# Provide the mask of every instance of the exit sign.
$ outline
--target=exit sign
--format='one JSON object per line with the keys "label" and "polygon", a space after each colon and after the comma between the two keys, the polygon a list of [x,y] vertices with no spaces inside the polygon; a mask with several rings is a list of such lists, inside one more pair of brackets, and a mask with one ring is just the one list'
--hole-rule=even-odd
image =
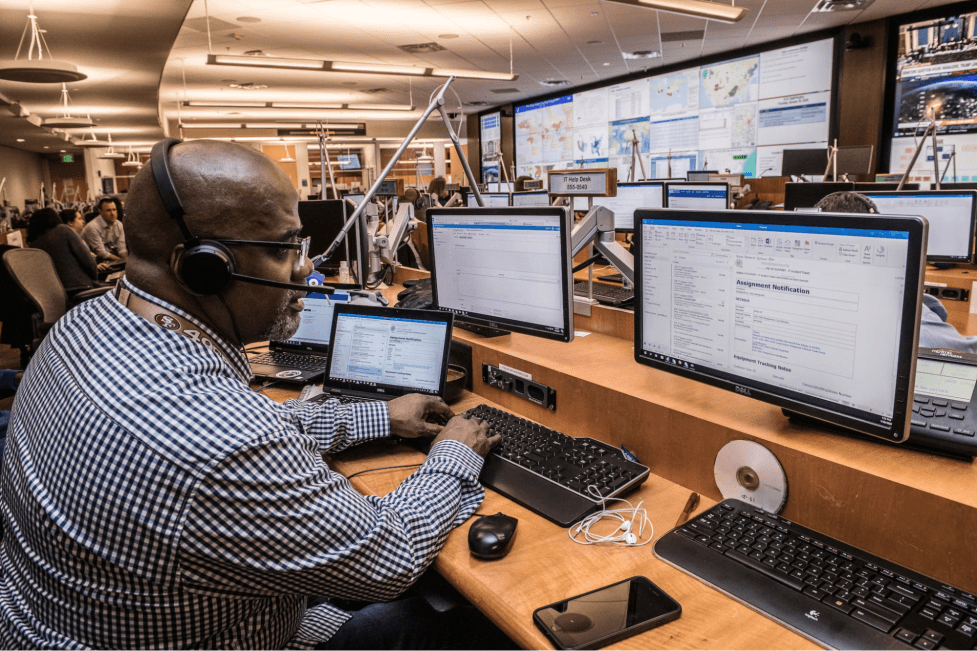
{"label": "exit sign", "polygon": [[74,159],[72,154],[62,154],[62,162],[65,163],[73,163]]}

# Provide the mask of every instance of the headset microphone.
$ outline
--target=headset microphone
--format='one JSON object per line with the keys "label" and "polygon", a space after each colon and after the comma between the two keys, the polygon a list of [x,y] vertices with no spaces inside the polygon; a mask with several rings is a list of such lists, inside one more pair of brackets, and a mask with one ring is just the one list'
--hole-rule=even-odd
{"label": "headset microphone", "polygon": [[183,141],[175,138],[167,138],[155,144],[151,152],[151,168],[154,180],[164,206],[168,213],[177,223],[186,241],[171,254],[171,267],[179,282],[195,295],[210,295],[219,294],[235,280],[253,284],[305,292],[311,291],[309,285],[276,281],[237,273],[235,257],[226,243],[235,243],[254,246],[294,248],[304,248],[300,244],[288,243],[223,240],[200,238],[192,233],[184,220],[185,211],[175,187],[168,166],[168,152],[173,146]]}

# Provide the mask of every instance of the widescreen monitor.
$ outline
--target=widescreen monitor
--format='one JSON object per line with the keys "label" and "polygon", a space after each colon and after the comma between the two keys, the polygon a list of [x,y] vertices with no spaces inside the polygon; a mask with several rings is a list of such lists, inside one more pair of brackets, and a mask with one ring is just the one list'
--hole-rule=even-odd
{"label": "widescreen monitor", "polygon": [[929,232],[926,258],[928,262],[959,263],[969,263],[973,256],[977,196],[977,192],[958,190],[943,190],[939,191],[868,192],[863,193],[874,202],[881,214],[904,215],[921,215],[929,221]]}
{"label": "widescreen monitor", "polygon": [[340,170],[361,170],[362,168],[359,154],[355,153],[350,153],[348,154],[341,154],[337,155],[337,161]]}
{"label": "widescreen monitor", "polygon": [[659,208],[664,206],[663,183],[642,182],[638,183],[618,183],[617,188],[617,197],[594,197],[594,205],[604,206],[613,212],[615,230],[621,232],[629,232],[633,229],[634,219],[634,212],[639,208]]}
{"label": "widescreen monitor", "polygon": [[486,191],[490,193],[510,193],[514,191],[514,182],[488,182],[486,185]]}
{"label": "widescreen monitor", "polygon": [[[510,195],[507,193],[482,193],[482,196],[484,207],[508,207],[510,204]],[[474,195],[470,195],[470,201],[474,199]]]}
{"label": "widescreen monitor", "polygon": [[[329,247],[344,225],[348,215],[344,205],[345,200],[298,201],[298,213],[302,224],[301,237],[311,237],[309,250],[315,255],[323,252]],[[345,261],[350,262],[346,256],[346,246],[340,245],[329,260],[320,265],[320,269],[324,269],[332,272],[338,271],[340,262]],[[356,260],[355,231],[351,231],[348,236],[350,255],[352,259]]]}
{"label": "widescreen monitor", "polygon": [[636,215],[636,290],[635,357],[638,362],[783,407],[793,412],[895,442],[904,441],[909,432],[923,281],[927,225],[920,217],[765,211],[639,210]]}
{"label": "widescreen monitor", "polygon": [[951,183],[941,183],[941,189],[966,190],[977,190],[977,182],[955,182]]}
{"label": "widescreen monitor", "polygon": [[[838,149],[837,156],[837,174],[857,174],[866,175],[872,173],[872,166],[874,146],[870,145],[860,146],[842,147]],[[832,164],[831,171],[835,172],[834,164]]]}
{"label": "widescreen monitor", "polygon": [[781,175],[788,176],[824,175],[827,168],[828,158],[828,149],[783,149]]}
{"label": "widescreen monitor", "polygon": [[672,208],[681,208],[711,210],[729,209],[729,186],[725,183],[680,183],[665,183],[665,207]]}
{"label": "widescreen monitor", "polygon": [[537,191],[519,192],[511,194],[513,207],[526,207],[528,206],[543,207],[549,206],[549,196],[547,190],[541,190]]}
{"label": "widescreen monitor", "polygon": [[[854,191],[861,193],[876,191],[894,191],[899,190],[899,182],[856,182],[854,185]],[[919,190],[919,183],[907,183],[903,186],[902,190],[906,191],[915,190]]]}
{"label": "widescreen monitor", "polygon": [[833,193],[845,191],[849,192],[854,190],[854,183],[849,182],[827,183],[817,183],[787,182],[785,186],[785,194],[784,211],[792,211],[805,208],[812,208],[823,198]]}
{"label": "widescreen monitor", "polygon": [[570,244],[571,218],[568,208],[541,207],[514,208],[435,208],[427,211],[432,281],[433,308],[454,312],[458,328],[468,323],[569,342],[573,337],[573,309]]}
{"label": "widescreen monitor", "polygon": [[690,182],[710,182],[710,175],[720,174],[718,170],[689,170],[686,175],[686,180]]}

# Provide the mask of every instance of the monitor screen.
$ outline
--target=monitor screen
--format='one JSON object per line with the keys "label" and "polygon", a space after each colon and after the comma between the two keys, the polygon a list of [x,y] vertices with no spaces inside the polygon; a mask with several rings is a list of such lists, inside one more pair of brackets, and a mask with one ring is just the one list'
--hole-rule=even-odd
{"label": "monitor screen", "polygon": [[792,211],[802,208],[812,208],[823,198],[836,192],[853,191],[855,185],[849,182],[829,183],[807,183],[787,182],[785,186],[785,194],[784,211]]}
{"label": "monitor screen", "polygon": [[728,185],[724,183],[665,183],[665,206],[669,208],[680,208],[710,210],[720,210],[729,208],[728,195]]}
{"label": "monitor screen", "polygon": [[541,190],[542,191],[522,192],[512,193],[512,207],[524,207],[528,206],[543,207],[549,206],[549,196],[547,191]]}
{"label": "monitor screen", "polygon": [[451,316],[426,311],[391,308],[377,308],[349,305],[334,310],[334,340],[329,355],[327,379],[330,386],[343,386],[370,385],[392,389],[395,393],[414,392],[437,395],[442,385],[451,332]]}
{"label": "monitor screen", "polygon": [[786,176],[824,175],[828,162],[828,149],[783,149],[781,175]]}
{"label": "monitor screen", "polygon": [[616,231],[628,232],[633,230],[634,224],[634,212],[639,208],[658,208],[663,207],[663,183],[621,183],[617,185],[617,197],[594,197],[594,204],[603,206],[614,212],[614,226]]}
{"label": "monitor screen", "polygon": [[929,232],[926,258],[931,262],[969,262],[973,254],[976,191],[924,191],[879,193],[867,192],[863,193],[876,204],[880,214],[903,215],[921,215],[929,221]]}
{"label": "monitor screen", "polygon": [[302,299],[304,304],[299,327],[289,340],[278,342],[282,345],[300,349],[321,352],[327,352],[329,343],[334,310],[336,305],[348,303],[351,299],[350,294],[336,293],[329,295],[317,293],[309,293]]}
{"label": "monitor screen", "polygon": [[[509,207],[509,194],[505,193],[483,193],[482,196],[484,207]],[[477,206],[477,202],[474,201],[474,195],[469,195],[469,206],[473,205]]]}
{"label": "monitor screen", "polygon": [[429,246],[434,308],[453,312],[458,320],[569,342],[573,337],[573,315],[570,244],[570,216],[567,208],[501,208],[429,209]]}
{"label": "monitor screen", "polygon": [[365,197],[365,194],[348,194],[344,197],[354,202],[358,206],[362,202]]}
{"label": "monitor screen", "polygon": [[686,175],[686,180],[692,182],[710,182],[710,175],[715,175],[720,172],[717,170],[689,170]]}
{"label": "monitor screen", "polygon": [[[311,237],[309,250],[312,255],[317,255],[326,251],[345,223],[347,216],[343,200],[317,200],[313,201],[299,201],[298,208],[299,215],[302,225],[301,237]],[[338,269],[340,261],[346,261],[346,246],[339,246],[329,260],[320,266],[332,269]],[[348,236],[350,245],[350,255],[356,260],[355,234],[351,232]]]}
{"label": "monitor screen", "polygon": [[635,360],[870,435],[901,442],[908,433],[922,288],[926,223],[917,217],[774,212],[641,210],[636,261]]}
{"label": "monitor screen", "polygon": [[514,183],[510,182],[488,182],[486,185],[486,191],[492,193],[510,193],[514,191]]}
{"label": "monitor screen", "polygon": [[[899,182],[856,182],[854,185],[854,191],[862,193],[872,191],[895,191],[899,189]],[[905,191],[914,190],[919,190],[919,183],[906,183],[901,190]]]}
{"label": "monitor screen", "polygon": [[337,155],[336,159],[340,169],[343,170],[361,170],[362,168],[359,155],[358,153],[351,153],[347,154],[341,154]]}
{"label": "monitor screen", "polygon": [[[872,173],[872,165],[874,149],[873,145],[842,147],[838,149],[837,158],[837,174],[861,174],[866,175]],[[834,172],[834,165],[832,165],[831,171]]]}

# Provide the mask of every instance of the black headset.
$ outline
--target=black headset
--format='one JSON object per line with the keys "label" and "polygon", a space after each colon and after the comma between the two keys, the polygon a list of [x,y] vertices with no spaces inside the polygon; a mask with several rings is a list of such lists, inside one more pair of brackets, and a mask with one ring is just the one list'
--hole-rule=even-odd
{"label": "black headset", "polygon": [[301,248],[301,244],[250,240],[202,239],[192,234],[184,218],[185,211],[175,188],[168,166],[168,153],[171,148],[183,141],[175,138],[167,138],[155,144],[151,152],[151,171],[162,202],[170,217],[176,221],[185,240],[181,250],[174,249],[171,259],[171,267],[178,281],[187,289],[197,295],[205,296],[219,294],[235,280],[261,285],[294,290],[309,291],[308,285],[287,283],[238,274],[234,254],[226,244],[281,248]]}

